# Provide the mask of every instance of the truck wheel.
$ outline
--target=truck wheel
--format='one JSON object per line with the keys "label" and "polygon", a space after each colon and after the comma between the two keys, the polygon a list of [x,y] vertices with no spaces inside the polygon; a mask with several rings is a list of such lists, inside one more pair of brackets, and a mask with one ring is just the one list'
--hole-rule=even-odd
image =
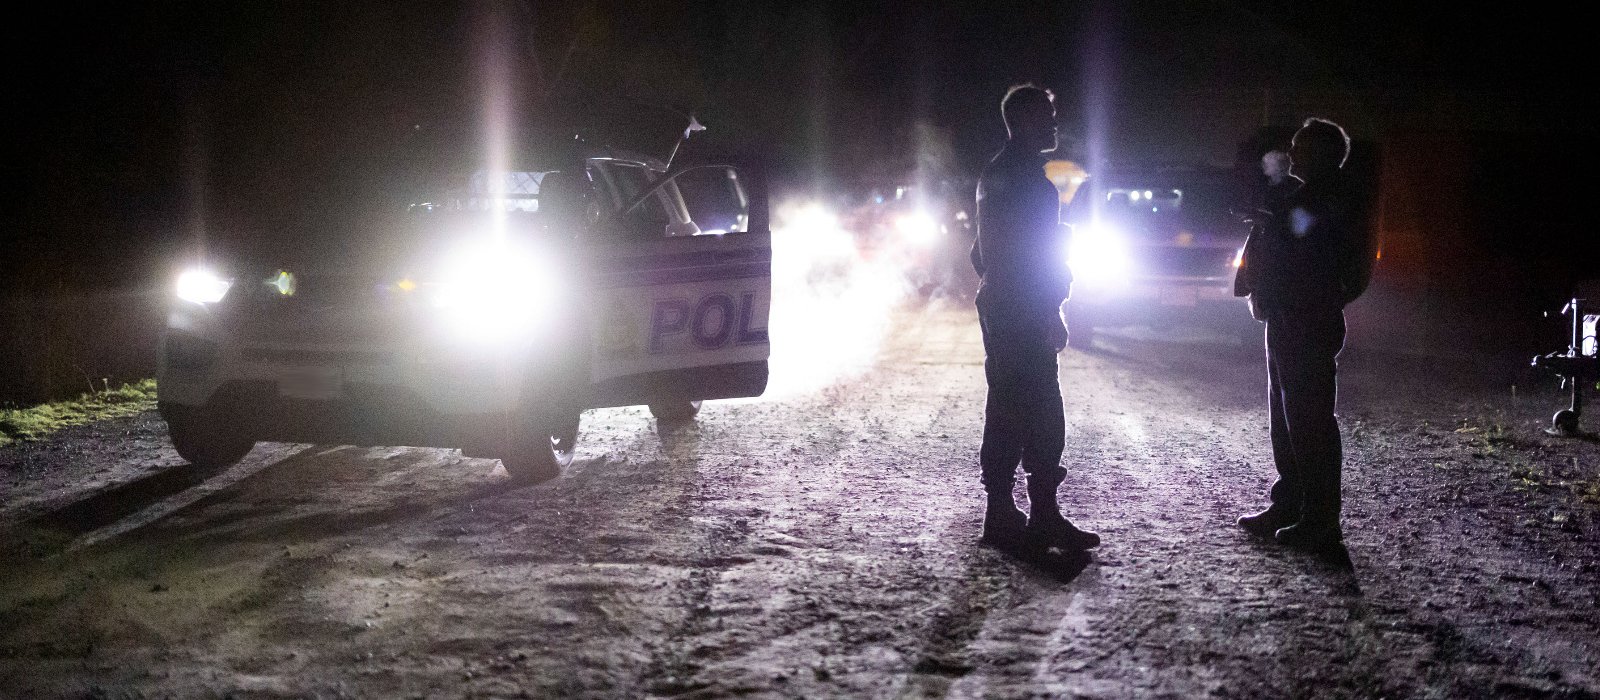
{"label": "truck wheel", "polygon": [[230,429],[225,415],[199,407],[168,403],[158,403],[158,411],[167,423],[174,448],[186,462],[204,469],[220,469],[237,463],[253,449],[255,442],[249,438]]}
{"label": "truck wheel", "polygon": [[1551,434],[1562,436],[1571,436],[1580,434],[1579,414],[1570,409],[1562,409],[1555,414],[1552,419],[1552,426],[1547,432]]}
{"label": "truck wheel", "polygon": [[526,422],[525,431],[511,446],[509,455],[503,456],[501,460],[507,471],[515,480],[531,483],[539,483],[560,477],[573,459],[580,418],[580,413],[574,412],[567,417],[552,421],[547,419],[534,419]]}
{"label": "truck wheel", "polygon": [[649,404],[649,409],[652,415],[660,422],[681,422],[691,420],[696,416],[702,404],[702,401],[668,401]]}

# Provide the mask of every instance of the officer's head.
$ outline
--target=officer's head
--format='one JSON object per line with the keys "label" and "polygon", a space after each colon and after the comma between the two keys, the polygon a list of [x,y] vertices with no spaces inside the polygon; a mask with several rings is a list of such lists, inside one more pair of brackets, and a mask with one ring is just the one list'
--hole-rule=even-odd
{"label": "officer's head", "polygon": [[1055,119],[1054,96],[1049,90],[1030,84],[1022,84],[1011,87],[1003,98],[1001,107],[1009,138],[1030,151],[1037,152],[1053,151],[1057,146],[1057,128]]}
{"label": "officer's head", "polygon": [[1350,138],[1343,128],[1331,121],[1319,118],[1308,118],[1294,135],[1291,146],[1292,173],[1307,181],[1334,173],[1342,167],[1348,157],[1350,149]]}

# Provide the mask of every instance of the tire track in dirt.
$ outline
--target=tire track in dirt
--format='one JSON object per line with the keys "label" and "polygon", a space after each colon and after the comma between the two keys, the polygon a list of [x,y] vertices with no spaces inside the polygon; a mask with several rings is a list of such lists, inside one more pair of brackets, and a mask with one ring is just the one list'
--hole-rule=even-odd
{"label": "tire track in dirt", "polygon": [[831,458],[816,459],[808,448],[786,467],[749,474],[741,486],[748,503],[768,505],[748,521],[751,562],[716,575],[716,586],[705,596],[707,615],[683,636],[700,668],[697,680],[671,688],[692,696],[764,691],[796,696],[855,694],[891,695],[946,683],[968,666],[961,654],[1006,571],[995,555],[974,548],[978,510],[974,437],[979,423],[972,389],[981,369],[962,358],[966,372],[949,373],[948,348],[970,348],[969,328],[936,323],[905,328],[879,368],[804,405],[782,407],[795,415],[828,416],[820,426],[777,434],[779,444],[805,445],[818,432],[834,432],[841,447]]}
{"label": "tire track in dirt", "polygon": [[[1068,478],[1062,493],[1069,514],[1101,532],[1105,540],[1086,574],[1068,587],[1018,589],[1016,608],[992,621],[985,634],[994,638],[989,644],[1036,652],[987,678],[966,684],[959,696],[1041,692],[1119,696],[1152,692],[1198,695],[1225,687],[1208,670],[1222,652],[1208,645],[1206,632],[1227,615],[1218,603],[1215,570],[1237,572],[1260,568],[1259,554],[1232,529],[1231,520],[1265,484],[1237,472],[1264,442],[1218,433],[1252,418],[1239,391],[1211,392],[1201,401],[1179,382],[1176,386],[1161,358],[1123,357],[1114,351],[1092,354],[1069,352],[1063,358],[1063,385],[1068,407]],[[1227,366],[1208,367],[1210,379],[1241,377]],[[1174,651],[1180,656],[1177,669],[1172,667]],[[1225,350],[1218,361],[1232,362]]]}

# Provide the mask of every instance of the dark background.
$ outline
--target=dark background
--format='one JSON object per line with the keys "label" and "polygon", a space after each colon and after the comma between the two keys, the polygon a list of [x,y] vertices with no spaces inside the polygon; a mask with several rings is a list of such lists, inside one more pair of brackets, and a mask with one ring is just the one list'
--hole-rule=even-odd
{"label": "dark background", "polygon": [[[1489,346],[1560,297],[1580,278],[1600,276],[1588,212],[1587,171],[1597,143],[1582,22],[1565,11],[1542,7],[1459,10],[1294,2],[887,3],[561,3],[168,3],[61,9],[7,24],[3,51],[13,79],[6,110],[0,289],[7,367],[0,402],[63,393],[96,376],[148,373],[147,328],[175,269],[219,244],[284,236],[337,236],[386,221],[422,172],[476,162],[490,87],[505,85],[520,158],[538,159],[549,135],[582,130],[592,138],[662,144],[692,111],[710,130],[690,144],[703,152],[762,158],[776,182],[810,189],[912,172],[971,178],[1003,140],[997,100],[1013,82],[1035,81],[1057,91],[1066,154],[1074,159],[1253,166],[1249,141],[1318,114],[1341,122],[1383,160],[1387,292],[1422,302],[1395,317],[1412,334],[1404,349],[1425,351],[1449,343],[1453,324],[1474,327],[1472,348]],[[126,349],[119,359],[89,348],[107,337]]]}

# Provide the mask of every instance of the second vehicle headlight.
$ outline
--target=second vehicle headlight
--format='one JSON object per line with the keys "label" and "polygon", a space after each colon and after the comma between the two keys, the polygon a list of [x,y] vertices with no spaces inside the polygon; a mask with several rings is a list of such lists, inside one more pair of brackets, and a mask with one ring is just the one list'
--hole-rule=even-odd
{"label": "second vehicle headlight", "polygon": [[1132,266],[1131,256],[1126,242],[1120,232],[1113,227],[1097,223],[1076,227],[1071,239],[1067,261],[1076,280],[1101,283],[1124,281]]}

